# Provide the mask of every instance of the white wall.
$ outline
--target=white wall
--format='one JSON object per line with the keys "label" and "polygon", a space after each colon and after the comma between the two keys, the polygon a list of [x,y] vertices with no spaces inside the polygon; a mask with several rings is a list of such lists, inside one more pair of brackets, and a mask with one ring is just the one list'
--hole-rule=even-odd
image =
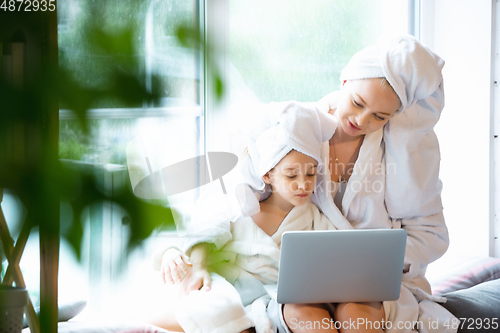
{"label": "white wall", "polygon": [[490,115],[492,20],[492,0],[423,0],[422,7],[422,39],[446,61],[443,71],[445,88],[446,105],[436,129],[440,142],[442,159],[440,176],[443,182],[443,201],[445,217],[450,233],[450,247],[442,262],[455,257],[474,256],[488,256],[489,208]]}

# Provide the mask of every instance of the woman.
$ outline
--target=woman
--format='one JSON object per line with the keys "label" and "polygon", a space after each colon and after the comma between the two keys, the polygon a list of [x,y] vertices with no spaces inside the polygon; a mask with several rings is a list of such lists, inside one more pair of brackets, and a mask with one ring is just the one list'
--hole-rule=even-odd
{"label": "woman", "polygon": [[[341,74],[342,89],[321,99],[319,106],[337,117],[340,122],[332,138],[322,146],[323,161],[329,164],[331,171],[318,175],[317,187],[311,201],[340,229],[365,228],[404,228],[408,235],[400,300],[370,304],[349,303],[337,305],[333,310],[335,318],[341,321],[359,318],[385,319],[385,332],[428,331],[432,315],[438,312],[442,315],[441,325],[453,317],[433,302],[442,300],[431,295],[430,286],[424,276],[427,265],[441,256],[446,250],[449,242],[440,199],[441,183],[438,177],[439,167],[439,146],[433,130],[444,104],[444,97],[441,70],[445,62],[411,36],[403,36],[388,45],[382,45],[366,48],[354,56]],[[182,288],[187,293],[193,290],[211,288],[204,259],[211,246],[225,242],[226,232],[218,229],[217,233],[187,245],[185,249],[191,249],[190,260],[172,251],[165,252],[162,259],[163,276],[178,281],[183,279]],[[270,316],[277,311],[282,324],[294,313],[282,313],[282,307],[270,304],[268,309],[274,309]],[[371,331],[367,325],[361,331]],[[246,200],[246,207],[254,204]],[[284,324],[283,331],[290,330]],[[348,332],[349,328],[340,331]]]}

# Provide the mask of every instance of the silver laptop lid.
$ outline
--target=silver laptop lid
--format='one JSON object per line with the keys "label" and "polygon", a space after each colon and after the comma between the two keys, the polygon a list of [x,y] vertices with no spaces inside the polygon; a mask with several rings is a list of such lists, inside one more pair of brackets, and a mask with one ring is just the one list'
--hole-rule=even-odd
{"label": "silver laptop lid", "polygon": [[280,266],[279,270],[277,299],[278,303],[319,303],[360,302],[394,300],[399,298],[407,233],[404,229],[365,229],[361,230],[296,231],[285,232],[282,236]]}

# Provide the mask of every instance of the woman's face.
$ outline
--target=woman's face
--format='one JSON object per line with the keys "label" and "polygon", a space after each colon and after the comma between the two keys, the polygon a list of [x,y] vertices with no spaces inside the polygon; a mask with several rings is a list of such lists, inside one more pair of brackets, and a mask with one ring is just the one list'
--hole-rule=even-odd
{"label": "woman's face", "polygon": [[380,78],[374,79],[366,79],[347,81],[343,85],[335,113],[343,130],[347,135],[354,136],[358,136],[372,133],[382,128],[400,107],[400,101],[396,94],[390,89],[383,86]]}

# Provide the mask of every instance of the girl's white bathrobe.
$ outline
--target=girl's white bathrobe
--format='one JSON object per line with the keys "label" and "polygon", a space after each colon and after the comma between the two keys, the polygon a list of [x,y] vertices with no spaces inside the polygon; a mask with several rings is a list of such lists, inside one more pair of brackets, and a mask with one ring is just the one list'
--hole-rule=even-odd
{"label": "girl's white bathrobe", "polygon": [[212,287],[210,291],[195,291],[187,296],[182,297],[179,305],[176,309],[176,316],[179,322],[186,332],[239,332],[250,327],[256,326],[257,332],[274,332],[273,326],[266,313],[266,306],[270,299],[265,290],[263,284],[277,284],[281,237],[285,231],[309,230],[320,230],[337,229],[320,211],[316,206],[308,201],[306,204],[293,208],[285,218],[275,233],[271,236],[267,235],[249,216],[237,218],[234,222],[224,221],[225,227],[230,230],[231,237],[215,252],[209,256],[208,263],[212,279]]}

